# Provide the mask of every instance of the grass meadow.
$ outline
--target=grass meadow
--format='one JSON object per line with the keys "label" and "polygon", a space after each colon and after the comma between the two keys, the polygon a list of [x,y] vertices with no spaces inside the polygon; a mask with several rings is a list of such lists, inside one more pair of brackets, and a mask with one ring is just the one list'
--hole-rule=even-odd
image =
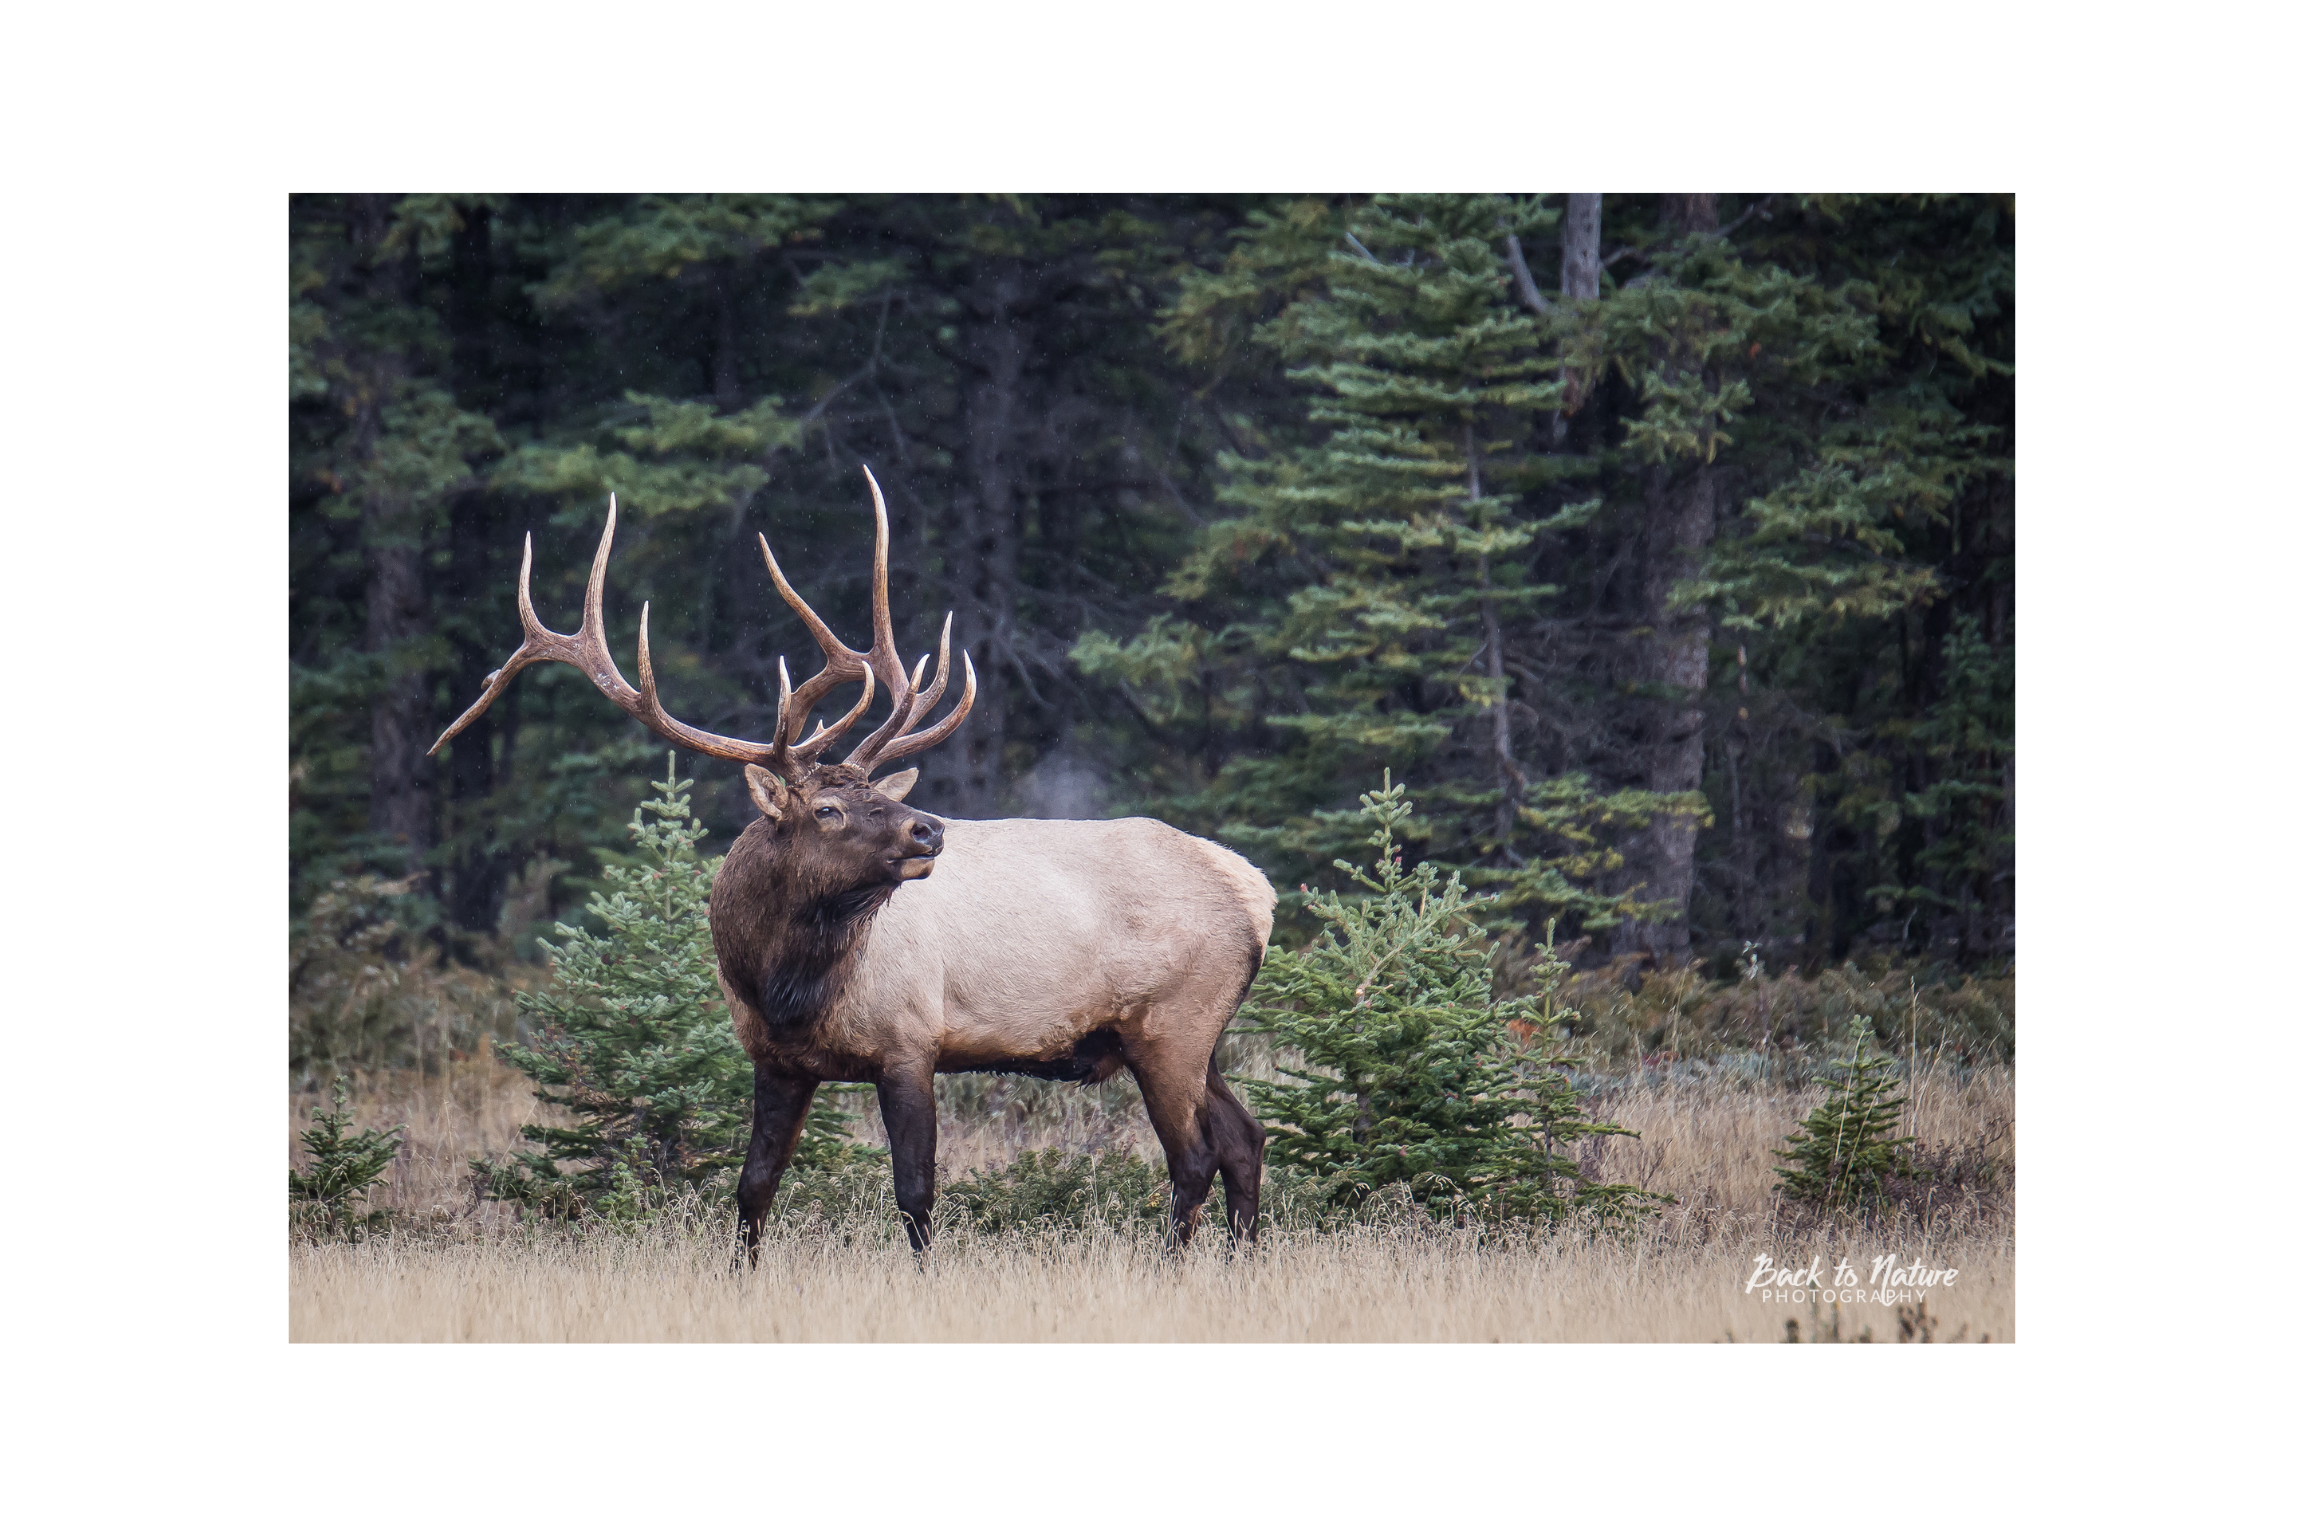
{"label": "grass meadow", "polygon": [[[1326,1230],[1290,1201],[1284,1179],[1268,1186],[1266,1233],[1255,1248],[1227,1254],[1217,1194],[1201,1239],[1179,1256],[1143,1227],[980,1231],[948,1218],[928,1264],[914,1264],[898,1228],[884,1167],[781,1195],[757,1271],[731,1268],[732,1201],[701,1201],[632,1228],[524,1226],[510,1210],[475,1198],[466,1160],[509,1150],[540,1112],[523,1079],[482,1049],[459,1059],[359,1078],[351,1105],[363,1125],[407,1123],[407,1141],[378,1202],[395,1210],[392,1232],[365,1242],[290,1245],[290,1335],[293,1341],[810,1342],[1787,1342],[2001,1342],[2014,1340],[2013,1067],[1916,1055],[1904,1126],[1950,1170],[1929,1198],[1886,1219],[1822,1221],[1773,1193],[1782,1137],[1824,1097],[1812,1053],[1746,1053],[1656,1062],[1590,1078],[1595,1110],[1641,1133],[1607,1142],[1587,1171],[1673,1195],[1674,1203],[1630,1233],[1463,1231],[1396,1207]],[[947,1180],[1043,1148],[1159,1157],[1135,1094],[1124,1080],[1095,1089],[975,1076],[942,1080],[940,1165]],[[1882,1254],[1959,1272],[1912,1307],[1870,1302],[1834,1308],[1745,1290],[1760,1253],[1788,1268],[1849,1257],[1865,1273]],[[291,1150],[317,1093],[291,1094]],[[858,1096],[860,1140],[881,1139],[867,1094]]]}

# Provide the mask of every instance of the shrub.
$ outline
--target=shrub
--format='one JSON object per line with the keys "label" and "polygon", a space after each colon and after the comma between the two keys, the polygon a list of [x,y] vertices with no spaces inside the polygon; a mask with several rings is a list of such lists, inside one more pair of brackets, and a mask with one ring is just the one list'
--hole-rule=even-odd
{"label": "shrub", "polygon": [[[1770,976],[1753,945],[1748,947],[1737,976],[1717,982],[1699,964],[1648,969],[1640,956],[1579,972],[1565,986],[1581,1016],[1575,1034],[1596,1060],[1616,1067],[1756,1051],[1773,1054],[1830,1047],[1858,1016],[1879,1020],[1887,1043],[1963,1066],[2014,1059],[2014,977],[1943,973],[1874,956],[1805,975],[1790,967]],[[1508,974],[1517,982],[1527,971],[1531,946],[1522,941],[1511,945]],[[1627,984],[1634,969],[1640,969],[1637,990]]]}
{"label": "shrub", "polygon": [[1301,1058],[1302,1066],[1276,1066],[1281,1081],[1245,1080],[1242,1086],[1272,1132],[1267,1159],[1303,1173],[1311,1196],[1330,1207],[1356,1209],[1380,1189],[1398,1184],[1433,1214],[1556,1218],[1578,1209],[1625,1215],[1643,1202],[1639,1190],[1586,1181],[1565,1148],[1588,1137],[1632,1133],[1586,1117],[1550,1049],[1571,1016],[1559,991],[1568,967],[1546,941],[1536,998],[1493,999],[1494,946],[1481,934],[1460,878],[1423,863],[1406,870],[1396,835],[1414,809],[1387,773],[1384,786],[1360,801],[1373,823],[1374,871],[1336,861],[1365,895],[1310,893],[1308,909],[1325,926],[1303,951],[1270,953],[1244,1011],[1252,1026]]}
{"label": "shrub", "polygon": [[1022,1153],[1004,1168],[973,1174],[946,1185],[941,1192],[980,1231],[995,1232],[1034,1227],[1076,1229],[1098,1226],[1121,1228],[1140,1225],[1164,1229],[1170,1201],[1167,1172],[1133,1153],[1096,1155],[1050,1150]]}
{"label": "shrub", "polygon": [[[505,1045],[500,1054],[536,1082],[538,1099],[570,1111],[574,1126],[523,1125],[523,1137],[535,1146],[500,1162],[476,1159],[471,1163],[484,1194],[566,1218],[587,1213],[615,1218],[634,1217],[677,1190],[697,1188],[742,1164],[749,1138],[752,1068],[736,1039],[717,985],[707,898],[717,861],[697,852],[704,828],[690,817],[689,781],[677,779],[669,754],[666,777],[628,825],[639,854],[604,871],[605,890],[588,905],[604,934],[556,924],[563,943],[543,946],[554,962],[551,984],[518,1000],[535,1022],[533,1046]],[[847,1114],[822,1092],[810,1113],[795,1161],[809,1166],[864,1154],[844,1137]]]}
{"label": "shrub", "polygon": [[290,1211],[293,1228],[309,1236],[361,1236],[389,1224],[390,1211],[354,1209],[368,1203],[368,1190],[381,1181],[399,1153],[406,1125],[396,1125],[387,1131],[367,1130],[347,1134],[353,1118],[345,1107],[348,1095],[346,1082],[340,1077],[333,1084],[333,1109],[313,1108],[311,1127],[299,1135],[308,1159],[306,1168],[289,1170]]}
{"label": "shrub", "polygon": [[1834,1087],[1825,1101],[1787,1138],[1777,1188],[1788,1195],[1826,1208],[1875,1207],[1889,1203],[1891,1181],[1915,1174],[1909,1153],[1913,1138],[1893,1135],[1904,1098],[1894,1092],[1900,1068],[1891,1056],[1869,1053],[1870,1019],[1860,1017],[1848,1032],[1852,1055],[1826,1072]]}
{"label": "shrub", "polygon": [[313,1085],[344,1071],[407,1068],[429,1071],[456,1053],[475,1049],[483,1036],[510,1037],[516,1028],[512,986],[476,971],[445,963],[437,948],[419,939],[413,915],[417,877],[388,881],[370,875],[333,882],[290,929],[289,1063],[296,1082]]}

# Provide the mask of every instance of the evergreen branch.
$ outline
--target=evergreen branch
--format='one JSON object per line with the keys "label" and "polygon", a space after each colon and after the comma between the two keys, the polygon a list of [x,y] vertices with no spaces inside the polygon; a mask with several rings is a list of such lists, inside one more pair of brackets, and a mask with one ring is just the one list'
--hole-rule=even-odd
{"label": "evergreen branch", "polygon": [[[1773,217],[1767,211],[1774,199],[1774,193],[1758,198],[1730,223],[1706,234],[1711,238],[1725,239],[1754,217]],[[1621,246],[1601,259],[1599,264],[1603,269],[1627,257],[1647,258],[1657,246],[1652,244],[1643,246],[1627,245]]]}

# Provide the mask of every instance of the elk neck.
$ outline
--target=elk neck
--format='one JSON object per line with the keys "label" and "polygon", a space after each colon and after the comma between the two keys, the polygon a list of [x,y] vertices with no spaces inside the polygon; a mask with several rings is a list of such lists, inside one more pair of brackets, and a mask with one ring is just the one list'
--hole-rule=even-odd
{"label": "elk neck", "polygon": [[772,823],[754,822],[734,843],[712,887],[711,923],[717,957],[727,980],[753,1002],[773,1034],[790,1038],[812,1032],[839,999],[860,958],[871,921],[897,889],[892,883],[857,886],[831,881],[782,854],[772,837]]}

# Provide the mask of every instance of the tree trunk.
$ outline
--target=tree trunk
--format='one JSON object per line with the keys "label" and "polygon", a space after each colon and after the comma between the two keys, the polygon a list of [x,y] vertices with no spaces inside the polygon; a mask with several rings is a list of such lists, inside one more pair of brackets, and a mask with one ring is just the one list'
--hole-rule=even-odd
{"label": "tree trunk", "polygon": [[378,657],[385,674],[371,705],[369,831],[400,849],[410,873],[420,868],[430,845],[430,805],[425,773],[423,730],[427,689],[424,672],[405,656],[404,647],[423,633],[425,614],[421,548],[402,505],[371,496],[364,519],[367,550],[365,649]]}
{"label": "tree trunk", "polygon": [[[2016,870],[2013,844],[1993,882],[1992,925],[1986,936],[1987,953],[2014,956],[2016,945]],[[2015,554],[2013,484],[2004,475],[1996,480],[1988,505],[1994,510],[1984,529],[1989,546],[2007,562],[2005,569],[2012,570]],[[2016,593],[2011,578],[2004,576],[1991,580],[1987,608],[1987,636],[1995,646],[2014,646],[2012,602]],[[2001,764],[2002,800],[1998,811],[1999,825],[2013,835],[2017,825],[2015,760],[2012,749]]]}
{"label": "tree trunk", "polygon": [[1562,228],[1562,296],[1564,300],[1591,299],[1599,295],[1601,194],[1568,194]]}
{"label": "tree trunk", "polygon": [[740,402],[741,393],[738,367],[735,298],[734,291],[743,274],[732,269],[733,264],[723,262],[713,275],[714,340],[712,368],[712,390],[717,405],[724,411],[733,410]]}
{"label": "tree trunk", "polygon": [[[1510,859],[1518,807],[1524,796],[1527,777],[1514,755],[1502,632],[1493,598],[1488,556],[1483,554],[1478,557],[1476,572],[1487,674],[1492,686],[1492,744],[1496,759],[1500,797],[1496,821],[1499,856]],[[1472,427],[1467,425],[1465,434],[1469,497],[1476,502],[1483,496],[1478,443]]]}
{"label": "tree trunk", "polygon": [[[426,677],[406,656],[406,647],[423,634],[427,617],[420,532],[403,500],[373,489],[363,501],[362,531],[366,568],[363,649],[377,657],[382,676],[370,707],[369,832],[399,850],[410,873],[420,870],[431,843],[430,799],[425,767]],[[399,387],[400,359],[377,357],[361,394],[354,453],[372,462],[379,449],[384,408]],[[354,198],[350,211],[356,233],[369,250],[378,249],[388,226],[390,199],[379,196]],[[388,302],[407,303],[415,287],[414,251],[396,264],[375,270],[376,289]]]}
{"label": "tree trunk", "polygon": [[[443,817],[455,851],[447,895],[449,923],[473,934],[495,932],[513,853],[501,844],[490,810],[490,797],[511,774],[519,691],[517,687],[493,709],[471,722],[448,749]],[[497,610],[486,599],[493,585],[478,574],[501,568],[504,552],[496,506],[485,491],[460,495],[451,506],[450,543],[454,572],[442,597],[461,613],[490,614]],[[455,656],[450,693],[457,700],[479,697],[489,673],[502,663],[505,644],[482,638],[476,625],[459,625],[452,633]]]}
{"label": "tree trunk", "polygon": [[[1711,623],[1702,608],[1682,609],[1671,600],[1674,586],[1701,573],[1717,522],[1715,470],[1708,462],[1659,465],[1644,475],[1640,625],[1648,633],[1633,647],[1634,681],[1661,694],[1643,711],[1640,745],[1643,787],[1658,793],[1687,793],[1701,788],[1705,748],[1703,698],[1708,681]],[[1648,951],[1660,959],[1685,957],[1690,943],[1688,907],[1693,888],[1697,818],[1684,815],[1660,816],[1626,846],[1625,884],[1644,900],[1669,903],[1668,916],[1620,925],[1612,946],[1619,952]],[[1717,228],[1715,194],[1677,194],[1663,200],[1676,234]]]}
{"label": "tree trunk", "polygon": [[[515,852],[502,844],[488,805],[494,790],[509,777],[516,734],[518,689],[471,723],[447,751],[445,831],[455,850],[446,899],[450,925],[470,933],[495,933]],[[450,695],[459,700],[477,697],[504,656],[501,637],[473,619],[495,610],[487,599],[501,587],[505,553],[502,508],[491,493],[475,488],[456,497],[450,505],[450,565],[441,578],[442,600],[467,621],[450,627],[456,657]],[[464,226],[455,237],[449,314],[454,392],[459,407],[492,413],[491,301],[494,275],[491,213],[485,206],[464,209]]]}
{"label": "tree trunk", "polygon": [[1000,807],[1012,672],[1017,666],[1017,584],[1027,447],[1026,363],[1034,339],[1024,314],[1025,282],[1021,264],[1011,260],[992,265],[967,301],[975,321],[965,339],[965,443],[961,479],[954,498],[955,537],[946,566],[955,610],[955,645],[972,649],[978,677],[978,700],[965,726],[948,747],[922,765],[935,793],[929,803],[963,818],[994,816]]}
{"label": "tree trunk", "polygon": [[1675,235],[1712,232],[1718,229],[1717,193],[1664,194],[1661,199],[1662,211],[1671,232]]}
{"label": "tree trunk", "polygon": [[[1562,229],[1562,304],[1596,299],[1599,291],[1601,194],[1569,194]],[[1573,368],[1562,369],[1565,403],[1551,418],[1550,431],[1555,452],[1566,446],[1570,418],[1579,410],[1590,387]]]}

